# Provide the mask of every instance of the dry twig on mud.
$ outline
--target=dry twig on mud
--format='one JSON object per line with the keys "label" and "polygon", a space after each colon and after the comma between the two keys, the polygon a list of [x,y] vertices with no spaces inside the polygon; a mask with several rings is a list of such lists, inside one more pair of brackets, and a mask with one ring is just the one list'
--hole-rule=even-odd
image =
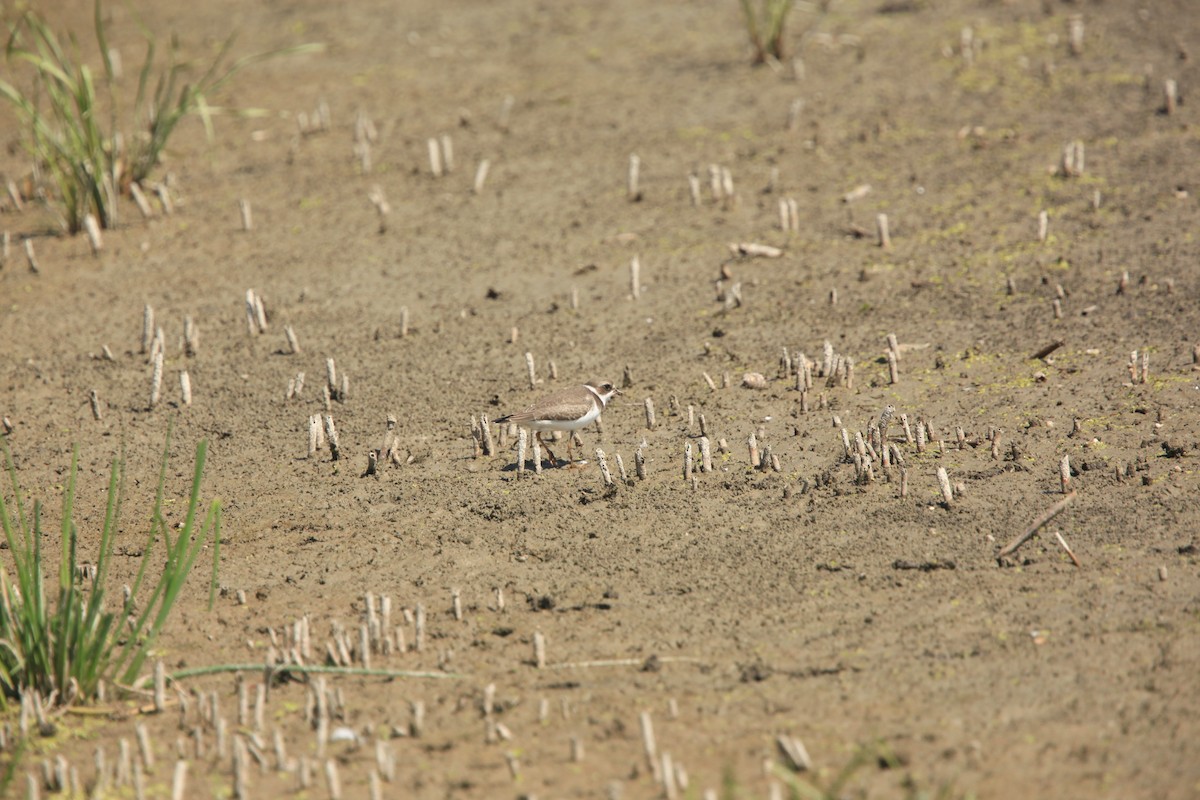
{"label": "dry twig on mud", "polygon": [[998,553],[998,557],[1002,558],[1011,554],[1031,538],[1043,527],[1047,524],[1067,507],[1075,497],[1076,493],[1072,491],[1051,507],[1034,521],[1022,534],[1015,538]]}

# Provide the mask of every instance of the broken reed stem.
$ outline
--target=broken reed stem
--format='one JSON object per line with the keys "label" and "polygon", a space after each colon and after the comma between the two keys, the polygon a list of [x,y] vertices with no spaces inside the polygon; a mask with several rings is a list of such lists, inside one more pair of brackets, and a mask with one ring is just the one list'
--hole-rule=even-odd
{"label": "broken reed stem", "polygon": [[528,434],[525,428],[519,428],[518,438],[517,459],[517,473],[522,475],[525,471],[525,462],[526,450],[528,442]]}
{"label": "broken reed stem", "polygon": [[99,224],[95,216],[89,213],[84,218],[84,227],[93,255],[98,255],[103,247],[103,242]]}
{"label": "broken reed stem", "polygon": [[323,442],[323,435],[321,417],[318,415],[312,415],[309,420],[308,457],[313,457]]}
{"label": "broken reed stem", "polygon": [[140,352],[144,354],[149,352],[151,346],[154,338],[155,328],[155,318],[153,309],[149,304],[145,304],[143,312],[143,318],[141,344]]}
{"label": "broken reed stem", "polygon": [[245,199],[239,199],[238,203],[242,228],[243,231],[251,231],[253,228],[252,214],[250,202]]}
{"label": "broken reed stem", "polygon": [[89,394],[89,401],[94,420],[99,421],[102,419],[102,408],[97,391],[93,389]]}
{"label": "broken reed stem", "polygon": [[656,418],[654,404],[652,398],[647,397],[644,402],[646,426],[648,430],[654,430],[656,425]]}
{"label": "broken reed stem", "polygon": [[188,762],[182,759],[176,761],[172,781],[172,800],[184,800],[186,788],[186,783],[188,767]]}
{"label": "broken reed stem", "polygon": [[338,441],[338,437],[333,418],[331,414],[324,414],[324,424],[325,434],[332,460],[335,461],[339,460],[340,454],[340,447]]}
{"label": "broken reed stem", "polygon": [[534,655],[534,664],[536,668],[541,669],[545,668],[546,664],[546,643],[544,635],[540,631],[534,633],[533,641]]}
{"label": "broken reed stem", "polygon": [[635,451],[635,473],[638,479],[644,481],[646,477],[645,457],[641,446]]}
{"label": "broken reed stem", "polygon": [[325,773],[330,800],[341,800],[342,797],[340,779],[336,760],[331,758],[326,760],[325,765]]}
{"label": "broken reed stem", "polygon": [[752,432],[749,437],[747,442],[749,459],[752,469],[757,469],[761,463],[758,441],[756,435]]}
{"label": "broken reed stem", "polygon": [[152,373],[152,381],[150,397],[150,408],[153,409],[158,403],[160,398],[163,368],[163,353],[160,351],[155,354],[154,359]]}
{"label": "broken reed stem", "polygon": [[1027,529],[1011,541],[997,554],[999,558],[1005,557],[1013,553],[1060,513],[1065,510],[1074,498],[1076,494],[1073,490],[1031,523]]}
{"label": "broken reed stem", "polygon": [[534,358],[531,352],[525,352],[524,357],[530,389],[536,388],[536,375]]}
{"label": "broken reed stem", "polygon": [[661,781],[661,763],[658,757],[656,741],[650,714],[647,710],[639,713],[639,721],[642,737],[643,750],[649,767],[656,781]]}
{"label": "broken reed stem", "polygon": [[475,175],[473,183],[473,193],[477,195],[482,193],[490,168],[490,160],[484,159],[479,162]]}
{"label": "broken reed stem", "polygon": [[635,300],[639,298],[641,289],[640,272],[640,261],[638,256],[635,254],[630,263],[630,283],[632,296]]}
{"label": "broken reed stem", "polygon": [[627,199],[633,202],[641,201],[642,197],[639,186],[640,158],[635,154],[631,154],[629,160],[627,187]]}
{"label": "broken reed stem", "polygon": [[[384,192],[380,186],[374,185],[368,195],[368,199],[376,209],[378,220],[378,231],[381,235],[387,232],[388,220],[391,208]],[[364,173],[369,171],[369,146],[364,141],[363,146],[364,159],[363,168]]]}
{"label": "broken reed stem", "polygon": [[431,174],[435,177],[441,177],[443,174],[443,168],[439,144],[436,138],[429,138],[427,141],[427,148]]}
{"label": "broken reed stem", "polygon": [[888,350],[886,355],[887,359],[889,375],[889,383],[893,385],[897,384],[899,380],[898,367],[896,352],[892,350]]}
{"label": "broken reed stem", "polygon": [[692,443],[689,441],[685,443],[683,469],[683,476],[685,480],[690,481],[692,477],[693,469],[693,452]]}
{"label": "broken reed stem", "polygon": [[182,370],[179,377],[180,381],[181,397],[183,406],[190,406],[192,402],[192,396],[190,378],[187,370]]}
{"label": "broken reed stem", "polygon": [[132,182],[129,188],[130,194],[144,219],[148,219],[153,216],[153,210],[144,193],[141,187],[137,182]]}
{"label": "broken reed stem", "polygon": [[701,470],[704,474],[712,472],[711,443],[707,436],[702,436],[699,440],[699,446],[701,458]]}
{"label": "broken reed stem", "polygon": [[481,430],[481,443],[483,455],[491,457],[496,452],[491,430],[491,424],[485,412],[479,416],[479,422]]}
{"label": "broken reed stem", "polygon": [[1039,212],[1037,220],[1037,240],[1044,243],[1047,239],[1048,233],[1048,212],[1044,210]]}
{"label": "broken reed stem", "polygon": [[34,252],[32,239],[24,239],[23,245],[28,265],[31,272],[36,273],[40,273],[40,268]]}
{"label": "broken reed stem", "polygon": [[333,358],[326,358],[327,383],[327,387],[331,396],[336,397],[336,393],[338,389],[337,382],[336,366]]}
{"label": "broken reed stem", "polygon": [[595,449],[595,455],[599,466],[603,481],[605,486],[613,486],[613,480],[609,468],[607,464],[605,452],[600,448]]}
{"label": "broken reed stem", "polygon": [[301,350],[298,340],[292,326],[286,324],[284,331],[289,350],[288,351],[289,354],[299,354]]}
{"label": "broken reed stem", "polygon": [[166,707],[166,679],[165,666],[161,660],[156,660],[153,672],[153,697],[154,709],[156,713],[162,713]]}
{"label": "broken reed stem", "polygon": [[947,508],[951,506],[953,501],[953,492],[946,468],[938,466],[937,471],[937,479],[941,492],[944,504]]}
{"label": "broken reed stem", "polygon": [[1163,84],[1164,96],[1164,100],[1163,113],[1169,116],[1175,114],[1178,103],[1178,93],[1176,80],[1172,79],[1166,79]]}
{"label": "broken reed stem", "polygon": [[164,214],[168,216],[173,214],[173,202],[171,199],[168,188],[164,183],[160,182],[154,185],[153,190],[159,202]]}
{"label": "broken reed stem", "polygon": [[1068,16],[1068,37],[1069,53],[1073,56],[1078,57],[1083,53],[1084,25],[1082,14],[1072,14]]}
{"label": "broken reed stem", "polygon": [[183,331],[184,335],[184,351],[186,356],[193,357],[197,354],[198,350],[199,337],[198,330],[191,316],[187,314],[184,319]]}
{"label": "broken reed stem", "polygon": [[888,215],[881,213],[876,216],[876,227],[879,247],[886,249],[891,249],[891,242],[889,230]]}

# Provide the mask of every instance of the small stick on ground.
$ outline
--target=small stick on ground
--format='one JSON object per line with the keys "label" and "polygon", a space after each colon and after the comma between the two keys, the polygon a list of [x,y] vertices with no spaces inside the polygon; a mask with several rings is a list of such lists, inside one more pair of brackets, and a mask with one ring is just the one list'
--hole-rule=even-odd
{"label": "small stick on ground", "polygon": [[1055,536],[1060,545],[1069,556],[1075,567],[1080,568],[1082,567],[1081,563],[1066,542],[1061,533],[1056,531]]}
{"label": "small stick on ground", "polygon": [[1032,360],[1039,360],[1044,359],[1066,343],[1062,340],[1057,340],[1043,347],[1030,356]]}
{"label": "small stick on ground", "polygon": [[135,182],[130,184],[129,191],[143,218],[147,219],[153,216],[153,210],[144,193],[139,184]]}
{"label": "small stick on ground", "polygon": [[1064,497],[1031,523],[1028,528],[1012,540],[998,553],[998,557],[1005,557],[1013,553],[1060,513],[1067,508],[1077,494],[1073,491]]}
{"label": "small stick on ground", "polygon": [[777,258],[781,257],[785,252],[781,249],[768,245],[756,243],[731,243],[729,246],[730,251],[735,255],[739,256],[754,257]]}

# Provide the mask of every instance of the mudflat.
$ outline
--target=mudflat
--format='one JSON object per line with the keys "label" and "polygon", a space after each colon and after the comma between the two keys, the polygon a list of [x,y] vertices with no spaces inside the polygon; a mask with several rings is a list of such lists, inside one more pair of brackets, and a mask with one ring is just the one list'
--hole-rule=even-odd
{"label": "mudflat", "polygon": [[[420,797],[700,797],[708,789],[764,798],[791,779],[824,788],[868,752],[837,796],[1118,797],[1188,798],[1200,795],[1200,478],[1200,246],[1196,238],[1200,137],[1192,98],[1200,20],[1190,3],[838,0],[793,11],[784,61],[754,67],[737,2],[178,2],[138,7],[141,23],[201,62],[234,30],[234,56],[317,40],[326,51],[251,65],[220,93],[211,142],[196,119],[182,124],[157,171],[175,205],[144,220],[128,198],[97,256],[34,201],[0,215],[13,244],[0,272],[0,409],[22,485],[55,519],[73,444],[81,449],[78,507],[82,551],[97,548],[110,460],[125,449],[127,490],[111,596],[137,571],[168,421],[174,420],[168,522],[181,521],[196,441],[210,442],[203,496],[223,501],[219,599],[210,613],[204,571],[194,573],[158,648],[167,670],[247,665],[173,683],[166,713],[140,713],[145,697],[111,698],[98,715],[69,713],[23,757],[18,779],[63,754],[90,786],[101,749],[109,786],[121,783],[121,744],[146,725],[155,759],[145,795],[170,796],[176,760],[187,762],[186,797],[231,796],[234,753],[245,747],[247,797],[328,796],[330,764],[344,796]],[[581,436],[586,465],[518,469],[514,432],[489,423],[550,392],[599,377],[624,390]],[[359,630],[371,618],[369,668],[402,676],[277,671],[255,714],[268,656],[364,667]],[[127,99],[146,45],[130,8],[109,5],[109,43],[123,55]],[[165,339],[163,394],[154,408],[141,322],[148,304]],[[4,173],[19,184],[31,169],[12,110],[0,107]],[[73,31],[87,54],[91,4],[70,0],[44,9],[57,31]],[[340,455],[309,450],[310,420],[335,422]],[[802,741],[812,767],[796,774],[779,737]],[[247,290],[262,298],[266,330],[246,321]],[[1007,548],[1059,502],[1064,508],[1018,547]],[[201,334],[193,355],[182,348],[185,316]],[[40,271],[27,268],[21,240],[32,240]],[[1179,103],[1167,114],[1165,81],[1176,81]],[[778,257],[753,256],[738,244],[778,248]],[[193,399],[185,407],[178,386],[186,369]]]}

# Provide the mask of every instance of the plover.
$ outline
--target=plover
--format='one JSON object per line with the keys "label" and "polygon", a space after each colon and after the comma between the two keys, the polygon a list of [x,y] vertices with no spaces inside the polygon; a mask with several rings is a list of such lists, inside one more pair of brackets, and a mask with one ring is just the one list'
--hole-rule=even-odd
{"label": "plover", "polygon": [[[542,439],[540,434],[545,431],[574,431],[584,427],[597,419],[613,396],[622,394],[608,380],[598,380],[558,391],[541,398],[520,412],[497,418],[496,423],[513,423],[527,427],[534,432],[538,441],[546,450],[553,464],[557,467],[558,459]],[[571,438],[567,438],[568,463],[574,463]]]}

